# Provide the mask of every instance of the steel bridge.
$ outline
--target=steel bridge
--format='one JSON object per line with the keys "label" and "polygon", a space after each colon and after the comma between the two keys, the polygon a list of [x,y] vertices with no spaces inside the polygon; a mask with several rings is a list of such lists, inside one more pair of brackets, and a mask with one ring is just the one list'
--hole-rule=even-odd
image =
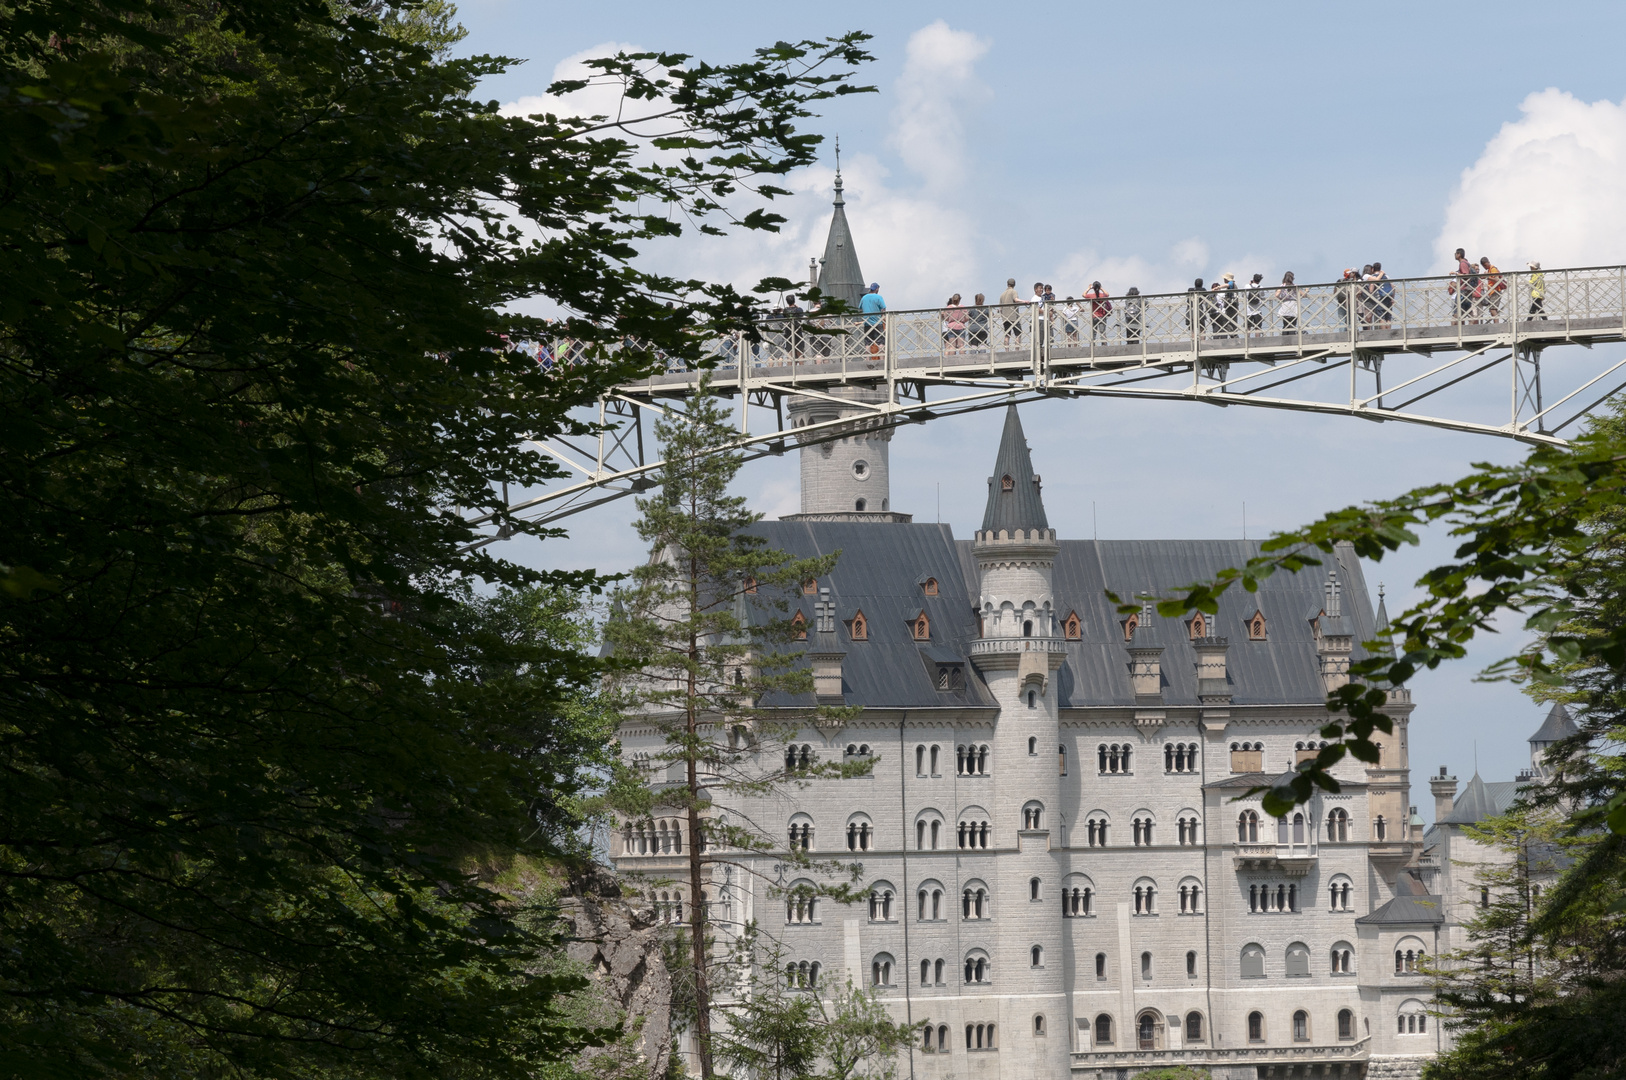
{"label": "steel bridge", "polygon": [[[1579,420],[1626,386],[1626,358],[1600,356],[1593,346],[1626,341],[1626,265],[1523,272],[1235,289],[840,316],[805,315],[764,320],[758,342],[739,334],[709,342],[712,391],[737,401],[735,447],[749,460],[841,436],[856,425],[889,427],[1040,398],[1105,397],[1251,406],[1409,423],[1560,446]],[[700,373],[675,367],[607,393],[598,403],[599,434],[586,440],[552,439],[530,445],[570,468],[574,476],[550,490],[511,505],[510,512],[546,523],[651,486],[648,475],[661,466],[646,425],[696,391]],[[843,419],[795,425],[787,407],[800,398],[840,402]],[[551,342],[546,355],[569,363],[570,342]]]}

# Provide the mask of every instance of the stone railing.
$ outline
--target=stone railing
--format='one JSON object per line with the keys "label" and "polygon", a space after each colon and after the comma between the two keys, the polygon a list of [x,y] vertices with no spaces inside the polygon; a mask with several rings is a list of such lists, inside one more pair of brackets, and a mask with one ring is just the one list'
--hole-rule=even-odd
{"label": "stone railing", "polygon": [[1066,646],[1065,639],[1058,637],[1012,637],[1008,638],[987,638],[971,641],[970,656],[1016,655],[1024,653],[1041,653],[1052,654],[1065,652]]}

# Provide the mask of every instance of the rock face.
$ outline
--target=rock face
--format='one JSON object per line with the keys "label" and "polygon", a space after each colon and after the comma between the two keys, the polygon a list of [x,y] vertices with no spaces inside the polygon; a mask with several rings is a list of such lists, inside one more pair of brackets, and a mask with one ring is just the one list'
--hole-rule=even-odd
{"label": "rock face", "polygon": [[671,1056],[671,979],[662,956],[663,926],[655,921],[653,909],[631,889],[624,889],[612,871],[593,866],[571,878],[566,890],[559,896],[560,913],[569,930],[565,952],[593,982],[604,1010],[596,1022],[610,1024],[624,1017],[630,1037],[624,1043],[587,1051],[584,1058],[591,1060],[615,1055],[627,1058],[624,1062],[597,1061],[600,1071],[635,1073],[654,1078],[665,1076]]}

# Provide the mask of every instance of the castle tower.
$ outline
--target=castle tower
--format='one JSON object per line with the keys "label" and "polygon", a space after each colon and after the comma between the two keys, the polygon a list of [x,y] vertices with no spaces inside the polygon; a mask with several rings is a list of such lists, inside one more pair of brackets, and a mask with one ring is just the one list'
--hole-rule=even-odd
{"label": "castle tower", "polygon": [[[864,421],[873,414],[867,409],[842,406],[842,400],[879,405],[887,400],[884,388],[850,386],[831,388],[827,397],[791,396],[787,404],[792,429],[852,418],[855,422],[837,438],[800,444],[801,513],[787,516],[787,520],[835,520],[909,522],[912,516],[891,512],[889,453],[892,429]],[[865,287],[846,214],[838,157],[832,220],[816,284],[826,299],[839,299],[856,312]]]}
{"label": "castle tower", "polygon": [[1563,704],[1554,702],[1541,727],[1529,739],[1531,772],[1534,777],[1545,779],[1551,777],[1551,770],[1545,761],[1546,752],[1555,743],[1578,733],[1579,729]]}
{"label": "castle tower", "polygon": [[[1008,916],[996,920],[994,971],[1023,971],[1030,979],[1028,994],[1001,1002],[1003,1029],[1026,1037],[1037,1012],[1055,1019],[1069,1016],[1063,922],[1053,914],[1060,883],[1061,781],[1059,774],[1058,671],[1066,656],[1052,597],[1052,573],[1059,546],[1047,519],[1017,410],[1013,404],[1007,411],[981,529],[974,534],[973,551],[979,578],[980,638],[972,642],[971,656],[1000,710],[992,741],[995,761],[992,816],[994,847],[1009,852],[997,878],[988,882]],[[1038,1080],[1063,1080],[1070,1076],[1069,1040],[1059,1029],[1022,1073]]]}

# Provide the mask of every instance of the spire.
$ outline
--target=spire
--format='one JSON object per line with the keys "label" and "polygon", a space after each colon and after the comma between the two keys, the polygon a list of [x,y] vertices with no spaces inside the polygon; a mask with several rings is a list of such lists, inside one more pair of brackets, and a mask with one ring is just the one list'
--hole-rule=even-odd
{"label": "spire", "polygon": [[1579,730],[1565,706],[1560,702],[1555,702],[1546,717],[1540,728],[1527,740],[1532,744],[1540,744],[1542,747],[1577,734]]}
{"label": "spire", "polygon": [[1384,584],[1379,582],[1379,602],[1375,618],[1377,631],[1376,640],[1381,646],[1382,655],[1394,656],[1393,636],[1389,628],[1389,615],[1387,614]]}
{"label": "spire", "polygon": [[856,312],[866,287],[856,254],[852,235],[844,210],[845,205],[839,161],[839,137],[836,141],[836,174],[834,188],[833,212],[825,252],[816,284],[826,299],[840,299]]}
{"label": "spire", "polygon": [[1000,445],[996,458],[994,475],[989,478],[989,493],[981,531],[1049,529],[1040,491],[1040,479],[1034,474],[1030,454],[1016,406],[1012,404],[1008,407]]}
{"label": "spire", "polygon": [[1496,814],[1495,800],[1491,796],[1477,769],[1460,797],[1456,800],[1451,812],[1441,824],[1476,824]]}

